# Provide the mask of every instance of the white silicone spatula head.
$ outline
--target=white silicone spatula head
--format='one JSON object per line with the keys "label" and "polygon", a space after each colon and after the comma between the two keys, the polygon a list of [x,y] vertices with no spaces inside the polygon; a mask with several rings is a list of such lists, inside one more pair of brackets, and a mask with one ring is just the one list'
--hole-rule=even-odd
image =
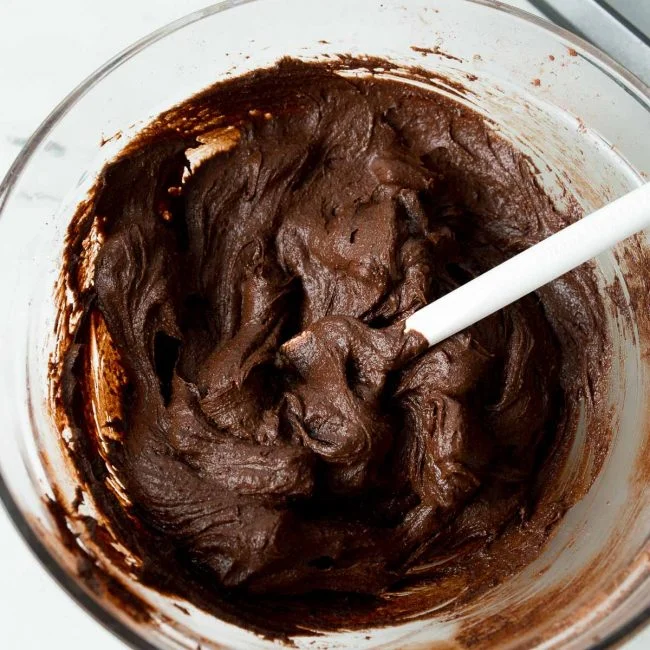
{"label": "white silicone spatula head", "polygon": [[432,346],[460,331],[557,278],[613,246],[624,239],[650,226],[650,182],[638,188],[542,241],[414,313],[405,322],[405,331],[415,331],[421,333]]}

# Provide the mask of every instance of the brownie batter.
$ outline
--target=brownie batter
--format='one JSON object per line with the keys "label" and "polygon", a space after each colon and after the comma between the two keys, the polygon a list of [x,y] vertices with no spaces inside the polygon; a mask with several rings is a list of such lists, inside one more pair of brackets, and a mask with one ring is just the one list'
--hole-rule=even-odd
{"label": "brownie batter", "polygon": [[[396,80],[341,75],[332,67],[283,61],[278,66],[218,85],[158,118],[103,172],[94,195],[84,236],[76,238],[71,275],[80,274],[80,240],[93,238],[96,253],[89,282],[82,292],[83,324],[67,354],[63,388],[68,415],[80,437],[92,436],[93,421],[79,404],[98,392],[82,359],[100,326],[110,341],[120,373],[114,418],[97,424],[115,432],[109,460],[128,500],[128,518],[138,523],[140,554],[161,554],[202,585],[249,599],[326,592],[380,595],[407,583],[424,585],[455,572],[471,586],[468,558],[481,557],[495,568],[486,586],[535,556],[570,503],[557,499],[537,527],[529,524],[540,510],[551,468],[573,434],[577,401],[593,395],[606,348],[601,309],[589,270],[574,273],[428,350],[421,336],[403,333],[403,320],[411,313],[567,224],[574,216],[558,212],[536,183],[533,167],[472,111],[429,90]],[[92,488],[99,497],[110,489],[101,481]]]}

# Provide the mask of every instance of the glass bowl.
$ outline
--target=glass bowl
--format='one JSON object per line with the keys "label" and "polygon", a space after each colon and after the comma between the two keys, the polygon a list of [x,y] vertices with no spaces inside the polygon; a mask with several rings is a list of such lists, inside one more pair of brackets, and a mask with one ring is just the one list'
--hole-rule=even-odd
{"label": "glass bowl", "polygon": [[[266,648],[273,642],[215,618],[176,598],[147,589],[125,574],[114,575],[117,584],[148,605],[148,617],[118,604],[106,591],[92,590],[81,578],[67,524],[61,522],[51,500],[72,501],[76,487],[66,464],[66,440],[58,431],[48,409],[48,362],[54,346],[55,294],[67,224],[101,168],[153,116],[218,80],[272,63],[286,55],[313,61],[342,53],[385,57],[403,66],[421,66],[436,91],[456,98],[489,118],[499,132],[527,154],[539,171],[539,181],[558,204],[574,200],[587,212],[643,183],[650,168],[650,91],[640,81],[584,41],[527,13],[487,0],[354,0],[225,0],[180,19],[141,40],[105,64],[58,105],[25,146],[0,186],[0,297],[6,311],[0,326],[0,400],[5,423],[0,441],[0,494],[13,520],[32,550],[65,590],[93,616],[134,648]],[[646,324],[650,293],[645,274],[650,254],[647,236],[638,236],[597,259],[600,286],[609,308],[607,326],[614,342],[610,397],[614,439],[599,476],[586,497],[568,512],[545,551],[532,565],[452,617],[432,612],[428,618],[387,628],[295,637],[297,647],[462,649],[468,647],[600,649],[613,646],[642,626],[650,618],[650,413],[643,397],[650,392],[650,325]],[[54,145],[64,154],[55,163],[44,153]],[[499,635],[469,634],[476,630],[499,629]],[[110,568],[110,558],[98,556],[95,561]],[[582,452],[578,435],[574,454]]]}

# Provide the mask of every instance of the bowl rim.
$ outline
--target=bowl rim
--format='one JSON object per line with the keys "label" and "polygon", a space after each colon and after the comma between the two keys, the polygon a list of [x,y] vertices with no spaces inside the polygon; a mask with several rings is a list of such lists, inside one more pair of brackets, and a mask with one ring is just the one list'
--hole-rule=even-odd
{"label": "bowl rim", "polygon": [[[214,3],[178,18],[144,36],[116,54],[78,84],[56,105],[28,139],[0,182],[0,218],[18,180],[35,151],[54,127],[77,102],[83,96],[103,79],[124,63],[151,45],[191,24],[233,8],[264,0],[219,0]],[[14,527],[49,576],[91,617],[133,650],[160,650],[133,629],[113,615],[81,587],[56,560],[37,536],[12,495],[0,471],[0,499]],[[618,84],[650,110],[650,86],[598,48],[570,31],[532,13],[497,0],[461,0],[467,4],[482,6],[529,23],[576,47],[579,52],[585,54]],[[591,646],[589,650],[608,650],[618,646],[650,623],[650,601],[641,611]]]}

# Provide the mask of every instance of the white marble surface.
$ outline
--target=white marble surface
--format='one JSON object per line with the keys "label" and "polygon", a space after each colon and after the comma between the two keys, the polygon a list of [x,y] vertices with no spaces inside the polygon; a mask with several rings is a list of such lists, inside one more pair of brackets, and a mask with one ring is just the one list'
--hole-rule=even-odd
{"label": "white marble surface", "polygon": [[[3,93],[0,107],[0,177],[4,174],[26,139],[68,91],[116,52],[153,29],[206,4],[206,0],[113,0],[109,3],[93,0],[0,0],[0,87]],[[83,612],[55,583],[37,562],[15,531],[4,510],[0,507],[0,648],[8,650],[34,650],[44,648],[51,650],[120,650],[124,645]],[[624,650],[642,650],[650,647],[650,630],[626,646]],[[527,0],[512,0],[512,4],[529,9]]]}

